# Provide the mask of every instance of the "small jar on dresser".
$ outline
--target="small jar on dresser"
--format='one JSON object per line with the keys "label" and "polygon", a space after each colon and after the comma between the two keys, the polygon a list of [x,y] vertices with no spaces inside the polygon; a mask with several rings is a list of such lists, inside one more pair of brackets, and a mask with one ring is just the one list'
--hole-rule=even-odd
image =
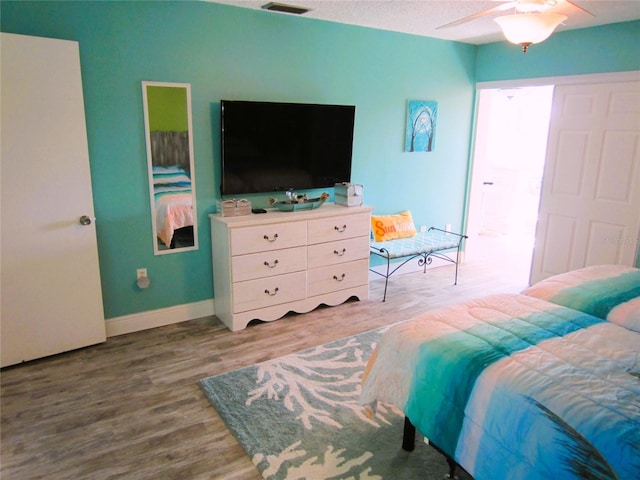
{"label": "small jar on dresser", "polygon": [[232,331],[244,329],[251,320],[273,321],[290,312],[306,313],[323,304],[334,306],[340,304],[353,297],[363,300],[368,298],[370,217],[372,208],[367,206],[349,207],[326,203],[319,208],[289,212],[275,211],[244,216],[226,217],[210,214],[211,226],[215,315]]}

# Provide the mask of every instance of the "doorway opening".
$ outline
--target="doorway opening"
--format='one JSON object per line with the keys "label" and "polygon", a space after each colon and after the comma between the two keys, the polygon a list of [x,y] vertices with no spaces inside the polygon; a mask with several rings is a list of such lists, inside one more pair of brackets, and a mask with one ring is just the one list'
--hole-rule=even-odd
{"label": "doorway opening", "polygon": [[545,161],[554,85],[529,87],[483,89],[479,91],[478,111],[471,183],[467,232],[470,237],[465,250],[465,261],[483,262],[510,275],[524,286],[529,283],[543,171]]}

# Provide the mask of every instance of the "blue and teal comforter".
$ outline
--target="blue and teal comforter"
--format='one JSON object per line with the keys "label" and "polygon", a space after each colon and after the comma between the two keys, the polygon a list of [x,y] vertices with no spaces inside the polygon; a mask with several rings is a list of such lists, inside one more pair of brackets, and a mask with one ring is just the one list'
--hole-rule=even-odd
{"label": "blue and teal comforter", "polygon": [[171,166],[153,166],[154,203],[155,211],[155,224],[158,237],[166,246],[170,246],[175,230],[194,225],[194,198],[191,180],[184,168],[178,165]]}
{"label": "blue and teal comforter", "polygon": [[640,331],[640,269],[619,265],[596,265],[553,276],[538,282],[521,293],[581,311],[613,322],[635,331]]}
{"label": "blue and teal comforter", "polygon": [[558,479],[640,479],[640,334],[591,315],[524,295],[496,295],[435,310],[393,327],[382,338],[370,359],[364,376],[360,401],[373,416],[378,402],[392,403],[401,408],[418,430],[455,460],[477,480]]}

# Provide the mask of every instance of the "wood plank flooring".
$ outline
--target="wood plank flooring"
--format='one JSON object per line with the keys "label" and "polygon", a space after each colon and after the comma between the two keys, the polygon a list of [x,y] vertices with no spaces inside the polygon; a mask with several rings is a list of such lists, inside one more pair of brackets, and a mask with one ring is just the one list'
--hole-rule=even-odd
{"label": "wood plank flooring", "polygon": [[107,343],[4,369],[1,374],[1,478],[15,480],[38,479],[227,479],[260,480],[260,476],[240,446],[201,392],[196,382],[202,378],[253,364],[409,318],[426,310],[493,293],[520,292],[527,282],[511,265],[498,270],[492,262],[460,265],[458,285],[453,285],[453,265],[432,269],[425,274],[413,273],[391,277],[387,302],[381,302],[384,283],[381,278],[371,281],[369,300],[351,301],[337,307],[317,309],[307,314],[288,316],[276,322],[251,324],[246,330],[232,334],[214,316],[107,339]]}

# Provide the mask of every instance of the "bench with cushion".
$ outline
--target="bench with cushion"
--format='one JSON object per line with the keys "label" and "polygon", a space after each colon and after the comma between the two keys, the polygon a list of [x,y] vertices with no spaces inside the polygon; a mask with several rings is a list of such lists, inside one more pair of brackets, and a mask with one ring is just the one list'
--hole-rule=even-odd
{"label": "bench with cushion", "polygon": [[[383,298],[385,302],[389,277],[407,263],[418,257],[418,265],[423,267],[425,273],[427,266],[431,264],[434,257],[455,264],[455,273],[454,284],[457,284],[458,265],[463,240],[469,237],[462,234],[447,231],[433,227],[424,232],[417,232],[414,225],[410,211],[406,211],[395,215],[372,215],[371,219],[373,240],[370,244],[370,254],[383,258],[386,264],[384,272],[369,268],[373,273],[385,277],[385,285]],[[455,251],[455,257],[442,253],[446,251]],[[391,262],[398,259],[402,262]]]}

